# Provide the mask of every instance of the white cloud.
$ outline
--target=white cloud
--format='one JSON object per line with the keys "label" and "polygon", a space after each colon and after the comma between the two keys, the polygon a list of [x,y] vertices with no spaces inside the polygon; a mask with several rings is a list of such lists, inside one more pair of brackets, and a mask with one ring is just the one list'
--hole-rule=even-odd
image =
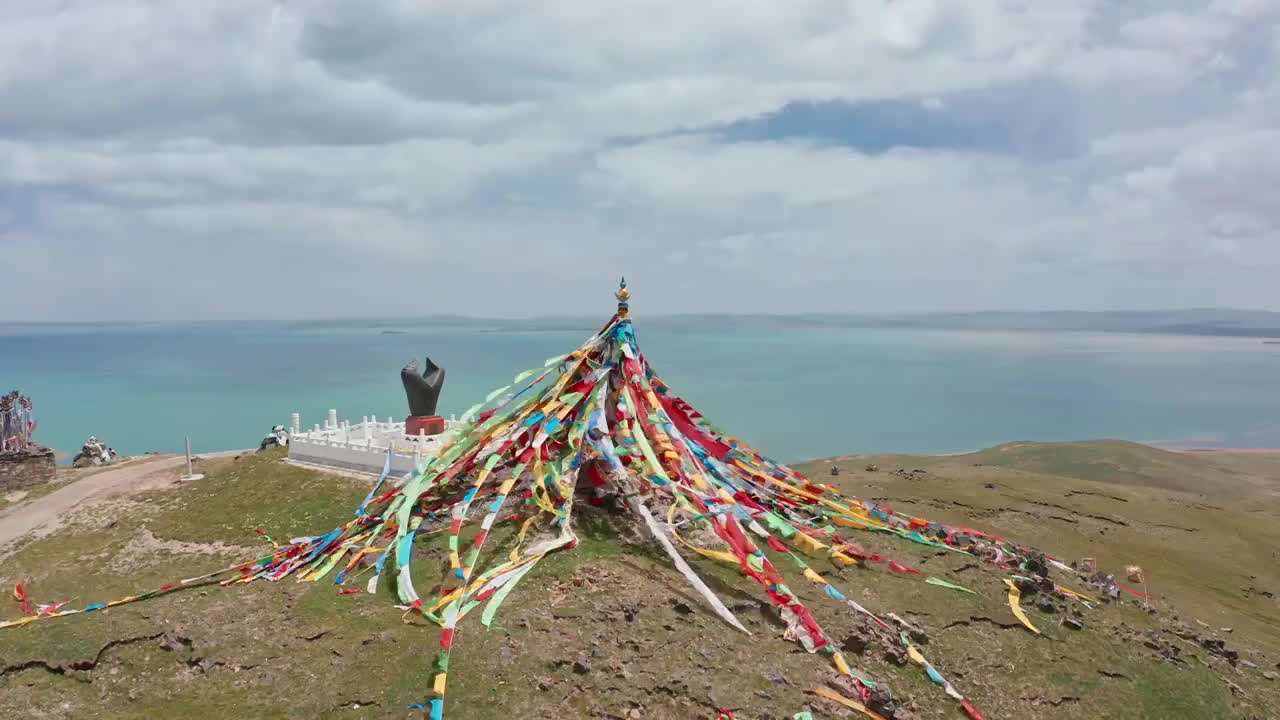
{"label": "white cloud", "polygon": [[[1275,0],[1209,0],[1152,4],[1151,11],[1117,0],[891,0],[516,2],[155,0],[25,0],[0,6],[0,253],[24,270],[15,281],[45,298],[38,316],[240,316],[272,311],[308,315],[423,310],[510,314],[585,310],[583,291],[624,269],[655,311],[1248,304],[1280,307],[1271,281],[1280,253],[1280,217],[1267,195],[1280,179],[1268,158],[1280,157],[1280,34]],[[844,146],[797,137],[735,142],[718,127],[759,118],[795,102],[894,103],[930,119],[931,137],[902,132],[916,147],[891,147],[897,128],[847,127]],[[979,145],[962,141],[974,133],[1017,132]],[[1033,105],[1052,95],[1061,114]],[[312,302],[316,287],[328,288],[330,302]],[[1056,134],[1042,137],[1047,114]]]}
{"label": "white cloud", "polygon": [[567,149],[548,142],[507,141],[484,145],[453,139],[400,140],[376,145],[290,145],[254,146],[181,142],[136,143],[0,142],[0,179],[18,186],[33,187],[79,184],[143,196],[165,193],[163,183],[176,183],[212,202],[221,197],[251,195],[260,200],[265,194],[281,200],[300,197],[347,202],[361,196],[414,209],[461,200],[479,183],[490,176],[530,171]]}
{"label": "white cloud", "polygon": [[[1140,168],[1101,186],[1119,196],[1117,202],[1127,207],[1147,206],[1152,222],[1171,222],[1199,225],[1208,238],[1222,234],[1237,236],[1248,234],[1261,240],[1252,257],[1261,262],[1274,262],[1278,256],[1275,242],[1280,225],[1280,207],[1275,204],[1273,188],[1280,186],[1280,167],[1272,159],[1280,156],[1280,129],[1236,133],[1207,138],[1182,146],[1163,163]],[[1247,262],[1251,255],[1244,255],[1240,259]]]}

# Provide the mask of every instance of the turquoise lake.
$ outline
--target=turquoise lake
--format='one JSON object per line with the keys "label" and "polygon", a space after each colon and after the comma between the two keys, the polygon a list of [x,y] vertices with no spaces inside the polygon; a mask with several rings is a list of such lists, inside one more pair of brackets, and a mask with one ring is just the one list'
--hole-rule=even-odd
{"label": "turquoise lake", "polygon": [[[1280,347],[1254,339],[1153,335],[862,329],[770,321],[636,318],[637,337],[649,360],[670,385],[716,423],[783,462],[841,454],[881,452],[956,453],[1014,440],[1070,440],[1100,438],[1230,447],[1280,447]],[[458,413],[521,371],[574,348],[597,328],[590,323],[412,322],[208,323],[185,325],[0,325],[0,393],[14,387],[34,398],[39,442],[73,452],[89,434],[100,436],[121,453],[178,451],[189,434],[196,452],[253,447],[272,424],[287,424],[290,412],[299,412],[308,428],[333,407],[347,420],[369,415],[402,419],[407,410],[397,371],[412,358],[429,355],[448,370],[441,411]]]}

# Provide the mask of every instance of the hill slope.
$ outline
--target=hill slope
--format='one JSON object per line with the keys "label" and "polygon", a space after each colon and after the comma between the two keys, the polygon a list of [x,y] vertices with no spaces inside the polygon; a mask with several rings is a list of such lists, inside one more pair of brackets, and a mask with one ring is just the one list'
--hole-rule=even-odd
{"label": "hill slope", "polygon": [[[1280,546],[1280,510],[1266,497],[1212,501],[1146,484],[1071,478],[1080,465],[1130,467],[1122,449],[1090,444],[1071,449],[1072,463],[1050,462],[1034,447],[961,458],[838,458],[841,475],[830,478],[825,461],[807,468],[816,478],[932,518],[990,528],[1069,558],[1091,555],[1112,569],[1134,561],[1144,566],[1160,612],[1152,616],[1130,603],[1089,613],[1082,633],[1057,624],[1059,617],[1028,608],[1043,637],[1024,631],[1009,611],[1000,577],[962,555],[858,533],[863,546],[975,591],[971,596],[873,568],[837,570],[814,561],[813,566],[868,608],[896,612],[926,630],[928,658],[991,718],[1265,718],[1280,712],[1280,684],[1262,678],[1280,659],[1276,596],[1280,582],[1272,548]],[[337,595],[333,585],[287,583],[194,589],[115,609],[0,632],[0,713],[26,717],[129,718],[196,715],[247,718],[351,718],[422,717],[405,709],[426,697],[440,629],[402,623],[385,583],[377,595]],[[697,567],[753,633],[736,634],[707,612],[665,560],[646,546],[628,544],[635,531],[604,511],[587,511],[578,518],[582,544],[539,565],[507,601],[490,631],[469,620],[461,626],[450,675],[448,718],[531,717],[714,718],[716,708],[734,709],[737,718],[788,718],[809,707],[819,719],[849,714],[808,692],[832,676],[824,659],[800,651],[734,570],[699,561]],[[280,540],[329,529],[348,518],[368,485],[285,466],[270,456],[253,456],[212,469],[205,481],[95,507],[55,535],[25,544],[0,569],[0,583],[26,582],[36,599],[107,600],[229,565],[268,550],[255,527]],[[859,669],[888,684],[917,717],[963,717],[914,665],[900,666],[852,613],[798,581],[793,586]],[[1191,633],[1242,653],[1235,666],[1184,635]],[[439,544],[428,540],[417,552],[443,559]],[[1212,457],[1187,457],[1193,476]],[[1160,660],[1177,646],[1180,661]]]}
{"label": "hill slope", "polygon": [[1239,497],[1280,492],[1280,481],[1276,478],[1277,460],[1230,453],[1199,453],[1177,452],[1125,441],[1091,441],[1070,443],[1009,443],[960,458],[974,463],[1005,467],[1031,472],[1116,485],[1125,485],[1179,491],[1216,497],[1227,496]]}

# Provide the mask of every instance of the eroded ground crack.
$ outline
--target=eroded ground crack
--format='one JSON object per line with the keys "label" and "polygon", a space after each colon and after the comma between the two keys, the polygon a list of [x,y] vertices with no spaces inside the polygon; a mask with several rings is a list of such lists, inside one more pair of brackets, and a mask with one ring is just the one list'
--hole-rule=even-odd
{"label": "eroded ground crack", "polygon": [[967,627],[977,623],[987,623],[1001,629],[1016,629],[1022,626],[1018,623],[1003,623],[989,617],[983,616],[971,616],[966,620],[960,620],[952,621],[940,629],[944,631],[954,627]]}
{"label": "eroded ground crack", "polygon": [[163,637],[164,632],[148,635],[112,640],[99,649],[94,658],[90,660],[80,660],[67,663],[51,663],[47,660],[39,659],[0,668],[0,677],[18,673],[32,669],[42,669],[52,674],[65,675],[71,671],[90,672],[95,669],[105,656],[109,652],[115,648],[143,642],[154,641]]}
{"label": "eroded ground crack", "polygon": [[1084,495],[1104,498],[1126,503],[1129,502],[1126,498],[1101,493],[1084,491],[1070,491],[1063,497],[1071,497],[1077,495]]}
{"label": "eroded ground crack", "polygon": [[1118,526],[1124,527],[1128,527],[1128,523],[1122,520],[1105,516],[1087,513],[1057,504],[1023,498],[1014,495],[1004,494],[1005,497],[1037,506],[1058,509],[1078,516],[1092,519]]}
{"label": "eroded ground crack", "polygon": [[1058,707],[1066,704],[1070,704],[1079,702],[1080,698],[1076,696],[1063,696],[1056,699],[1042,698],[1044,697],[1026,699],[1037,705],[1048,705],[1054,707]]}

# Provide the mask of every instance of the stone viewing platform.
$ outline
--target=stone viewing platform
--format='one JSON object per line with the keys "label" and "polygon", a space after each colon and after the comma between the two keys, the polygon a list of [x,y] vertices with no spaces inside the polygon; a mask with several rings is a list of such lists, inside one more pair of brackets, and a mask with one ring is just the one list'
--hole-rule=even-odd
{"label": "stone viewing platform", "polygon": [[390,453],[392,477],[403,476],[434,455],[447,443],[457,424],[455,418],[445,419],[435,413],[446,375],[445,370],[427,357],[421,365],[414,359],[399,372],[410,414],[400,423],[389,417],[385,423],[366,415],[358,425],[339,420],[337,410],[330,409],[323,425],[317,424],[309,431],[302,431],[300,414],[291,414],[288,445],[289,463],[376,475],[380,474]]}
{"label": "stone viewing platform", "polygon": [[356,424],[340,419],[336,410],[330,410],[323,425],[315,424],[311,430],[302,430],[300,414],[292,414],[288,450],[288,462],[300,465],[342,470],[374,475],[381,473],[390,447],[391,453],[391,477],[400,476],[413,470],[417,464],[436,454],[450,437],[456,423],[454,417],[443,421],[443,433],[429,434],[422,428],[415,434],[406,433],[406,422],[388,418],[386,422],[367,416]]}

